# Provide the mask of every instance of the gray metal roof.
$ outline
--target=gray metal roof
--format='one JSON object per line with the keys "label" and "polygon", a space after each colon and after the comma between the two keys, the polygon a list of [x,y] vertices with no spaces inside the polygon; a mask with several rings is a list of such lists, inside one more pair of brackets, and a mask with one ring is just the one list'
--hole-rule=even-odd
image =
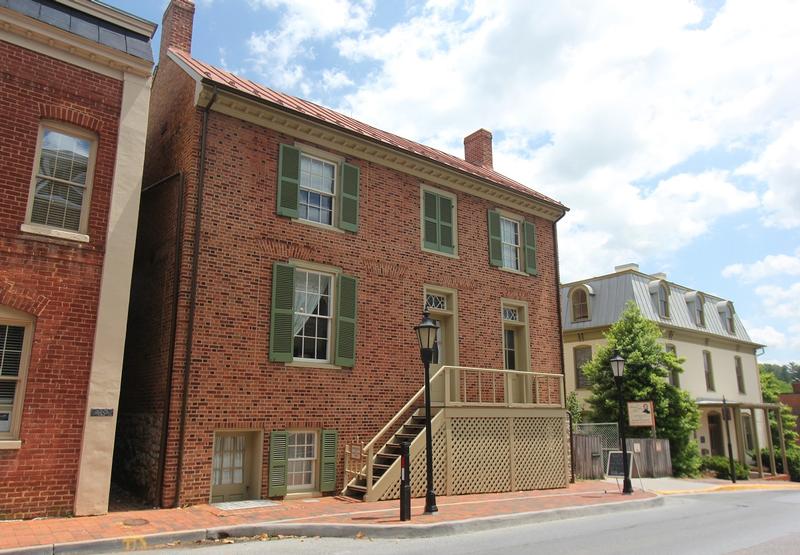
{"label": "gray metal roof", "polygon": [[[719,313],[718,305],[729,301],[706,293],[702,293],[705,318],[705,328],[696,324],[693,317],[691,304],[697,291],[665,280],[663,282],[669,289],[669,317],[665,318],[659,315],[656,303],[651,292],[651,285],[655,286],[658,281],[658,277],[628,270],[568,284],[561,286],[561,314],[564,331],[572,331],[609,326],[618,320],[627,302],[633,300],[646,318],[659,324],[685,329],[726,338],[733,338],[753,343],[734,308],[734,333],[729,333]],[[590,311],[590,319],[578,322],[572,322],[569,295],[572,288],[581,285],[588,285],[594,293],[589,295]]]}
{"label": "gray metal roof", "polygon": [[5,7],[22,14],[59,28],[63,30],[142,59],[153,62],[153,55],[149,37],[135,32],[68,6],[63,5],[52,0],[0,0],[0,6]]}

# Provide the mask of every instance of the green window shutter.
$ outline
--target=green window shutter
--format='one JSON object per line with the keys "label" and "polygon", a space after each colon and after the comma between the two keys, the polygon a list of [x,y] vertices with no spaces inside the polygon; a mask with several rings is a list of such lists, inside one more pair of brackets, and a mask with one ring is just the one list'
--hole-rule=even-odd
{"label": "green window shutter", "polygon": [[425,191],[423,195],[423,243],[425,247],[429,249],[438,250],[439,240],[439,225],[438,196],[431,192]]}
{"label": "green window shutter", "polygon": [[268,497],[286,496],[287,490],[288,434],[286,430],[277,430],[271,432],[270,436],[269,455],[269,480]]}
{"label": "green window shutter", "polygon": [[526,272],[533,275],[537,274],[536,251],[536,239],[535,224],[524,220],[523,225],[523,242],[524,260],[525,264],[524,267]]}
{"label": "green window shutter", "polygon": [[502,246],[501,235],[500,214],[492,210],[488,210],[488,215],[489,254],[490,265],[499,267],[502,266]]}
{"label": "green window shutter", "polygon": [[439,239],[439,250],[450,254],[454,253],[453,205],[452,199],[440,195],[438,199]]}
{"label": "green window shutter", "polygon": [[321,431],[321,450],[320,473],[320,492],[327,492],[334,491],[336,484],[337,448],[338,438],[338,434],[336,430],[326,429]]}
{"label": "green window shutter", "polygon": [[357,282],[355,277],[339,274],[337,291],[338,297],[336,320],[335,364],[344,367],[353,367],[355,362],[356,340]]}
{"label": "green window shutter", "polygon": [[356,233],[358,228],[359,208],[359,189],[360,171],[359,167],[342,162],[339,195],[339,227],[344,230]]}
{"label": "green window shutter", "polygon": [[273,265],[272,308],[270,320],[271,324],[270,335],[270,352],[269,357],[271,361],[280,362],[291,362],[293,353],[293,313],[294,291],[294,266],[275,262]]}
{"label": "green window shutter", "polygon": [[300,153],[299,149],[285,144],[280,144],[280,150],[278,172],[277,203],[277,214],[293,218],[298,218],[299,186],[300,160]]}

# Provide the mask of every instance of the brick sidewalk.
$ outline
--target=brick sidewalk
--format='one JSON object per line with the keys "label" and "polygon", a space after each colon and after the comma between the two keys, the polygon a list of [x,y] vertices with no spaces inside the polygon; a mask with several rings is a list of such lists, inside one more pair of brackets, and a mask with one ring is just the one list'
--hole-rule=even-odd
{"label": "brick sidewalk", "polygon": [[399,501],[364,503],[340,497],[282,501],[271,506],[236,510],[224,510],[211,505],[200,505],[182,509],[144,510],[112,513],[94,517],[58,518],[22,521],[0,521],[0,549],[12,549],[21,547],[131,537],[261,523],[380,525],[412,524],[421,525],[460,521],[484,517],[508,515],[571,507],[579,507],[656,497],[653,493],[637,491],[632,496],[621,496],[614,484],[598,481],[591,481],[571,485],[565,489],[524,492],[437,497],[439,512],[433,515],[423,515],[424,499],[412,500],[412,521],[408,524],[399,522]]}

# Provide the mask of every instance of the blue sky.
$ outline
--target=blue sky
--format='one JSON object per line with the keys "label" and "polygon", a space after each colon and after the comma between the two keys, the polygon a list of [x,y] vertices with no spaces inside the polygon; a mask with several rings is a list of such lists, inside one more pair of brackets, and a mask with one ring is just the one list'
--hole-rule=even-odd
{"label": "blue sky", "polygon": [[[572,209],[560,225],[562,276],[566,282],[608,272],[617,264],[637,261],[644,272],[667,272],[669,280],[732,300],[753,339],[769,345],[760,360],[782,362],[800,359],[800,88],[800,3],[790,1],[706,0],[696,2],[620,0],[561,2],[525,0],[197,0],[192,55],[277,89],[317,101],[373,125],[461,156],[464,136],[483,126],[493,132],[495,169],[563,202]],[[160,23],[165,0],[110,0],[113,5]]]}

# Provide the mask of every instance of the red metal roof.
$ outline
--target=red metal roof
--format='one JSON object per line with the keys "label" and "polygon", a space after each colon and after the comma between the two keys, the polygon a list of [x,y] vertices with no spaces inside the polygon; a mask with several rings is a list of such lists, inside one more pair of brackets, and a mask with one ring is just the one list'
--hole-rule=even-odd
{"label": "red metal roof", "polygon": [[536,199],[566,209],[562,204],[520,183],[490,169],[475,165],[439,150],[414,142],[381,130],[322,106],[287,94],[281,93],[217,67],[195,59],[186,53],[171,48],[169,52],[178,58],[201,77],[269,102],[298,113],[387,145],[431,160]]}

